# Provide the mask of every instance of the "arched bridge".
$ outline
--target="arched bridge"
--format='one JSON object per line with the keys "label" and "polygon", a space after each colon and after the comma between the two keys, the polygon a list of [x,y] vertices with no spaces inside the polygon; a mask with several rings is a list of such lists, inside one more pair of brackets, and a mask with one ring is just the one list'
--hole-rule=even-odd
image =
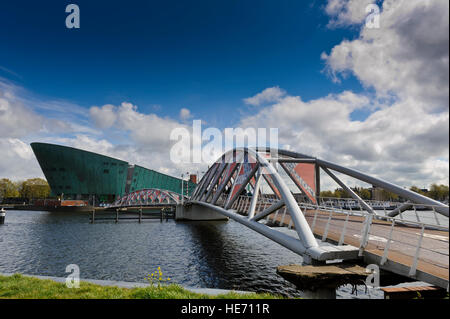
{"label": "arched bridge", "polygon": [[135,207],[164,206],[175,206],[182,203],[182,195],[171,191],[152,188],[150,189],[144,189],[133,192],[122,197],[117,200],[111,205],[108,207],[112,208]]}
{"label": "arched bridge", "polygon": [[[199,219],[230,218],[256,231],[304,257],[305,262],[323,262],[336,259],[349,260],[359,259],[368,264],[377,264],[382,269],[417,280],[424,281],[448,289],[449,263],[448,205],[444,204],[391,183],[333,163],[309,156],[289,151],[264,148],[255,149],[239,148],[226,153],[213,164],[201,180],[189,201],[184,207],[183,217],[187,219]],[[398,195],[404,202],[386,205],[364,200],[344,182],[338,173]],[[337,201],[320,197],[320,180],[321,172],[327,175],[349,194],[350,199]],[[280,228],[268,227],[273,225],[284,226],[296,231],[284,231]],[[415,218],[405,218],[409,214]]]}

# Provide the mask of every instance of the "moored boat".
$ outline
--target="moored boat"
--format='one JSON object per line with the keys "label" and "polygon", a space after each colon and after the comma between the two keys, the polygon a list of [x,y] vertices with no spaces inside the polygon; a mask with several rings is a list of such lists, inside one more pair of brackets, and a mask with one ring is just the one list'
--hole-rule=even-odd
{"label": "moored boat", "polygon": [[6,210],[3,208],[1,208],[0,211],[0,224],[4,224],[4,223],[6,216]]}

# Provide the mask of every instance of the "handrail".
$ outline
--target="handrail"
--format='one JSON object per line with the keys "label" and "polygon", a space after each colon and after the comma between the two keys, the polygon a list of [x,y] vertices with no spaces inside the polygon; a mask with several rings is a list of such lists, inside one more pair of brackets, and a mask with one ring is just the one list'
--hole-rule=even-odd
{"label": "handrail", "polygon": [[[382,220],[391,221],[395,220],[396,223],[400,223],[418,226],[422,226],[423,225],[427,228],[437,228],[445,231],[449,231],[449,226],[430,224],[422,222],[415,221],[405,220],[404,219],[400,220],[394,217],[378,215],[378,214],[373,217],[378,220]],[[361,211],[350,211],[342,209],[338,209],[334,207],[328,206],[323,206],[300,202],[301,203],[297,203],[302,207],[306,209],[323,210],[327,210],[331,208],[335,208],[334,212],[342,214],[348,214],[352,216],[363,216],[368,215]]]}

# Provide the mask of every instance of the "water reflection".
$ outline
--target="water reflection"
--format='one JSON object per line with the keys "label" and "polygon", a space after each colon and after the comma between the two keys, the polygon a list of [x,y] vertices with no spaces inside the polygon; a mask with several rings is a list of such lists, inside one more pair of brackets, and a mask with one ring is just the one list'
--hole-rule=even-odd
{"label": "water reflection", "polygon": [[[88,215],[81,213],[61,213],[9,211],[5,225],[0,227],[0,272],[18,272],[28,274],[56,276],[66,276],[65,269],[68,264],[78,264],[82,278],[144,282],[146,275],[161,267],[165,277],[169,276],[175,282],[185,286],[272,292],[290,296],[300,296],[296,288],[276,274],[276,266],[302,262],[301,257],[259,234],[234,221],[222,222],[176,222],[172,220],[162,223],[158,220],[146,221],[142,223],[121,221],[117,224],[109,222],[90,224]],[[345,289],[340,292],[341,296],[350,297]]]}

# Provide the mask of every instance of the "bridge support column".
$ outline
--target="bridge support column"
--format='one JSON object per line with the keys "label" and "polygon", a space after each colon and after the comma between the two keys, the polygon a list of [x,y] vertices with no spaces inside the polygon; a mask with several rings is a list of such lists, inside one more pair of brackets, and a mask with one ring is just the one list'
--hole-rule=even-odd
{"label": "bridge support column", "polygon": [[286,280],[294,284],[299,290],[303,292],[305,298],[310,299],[336,299],[336,290],[339,286],[347,284],[358,285],[364,282],[368,275],[365,271],[365,268],[358,265],[342,263],[342,264],[316,266],[310,265],[290,265],[277,267],[277,273]]}
{"label": "bridge support column", "polygon": [[189,205],[183,206],[185,205],[178,204],[176,207],[175,220],[180,220],[203,221],[226,220],[229,218],[220,214],[213,210],[203,206],[199,205]]}

